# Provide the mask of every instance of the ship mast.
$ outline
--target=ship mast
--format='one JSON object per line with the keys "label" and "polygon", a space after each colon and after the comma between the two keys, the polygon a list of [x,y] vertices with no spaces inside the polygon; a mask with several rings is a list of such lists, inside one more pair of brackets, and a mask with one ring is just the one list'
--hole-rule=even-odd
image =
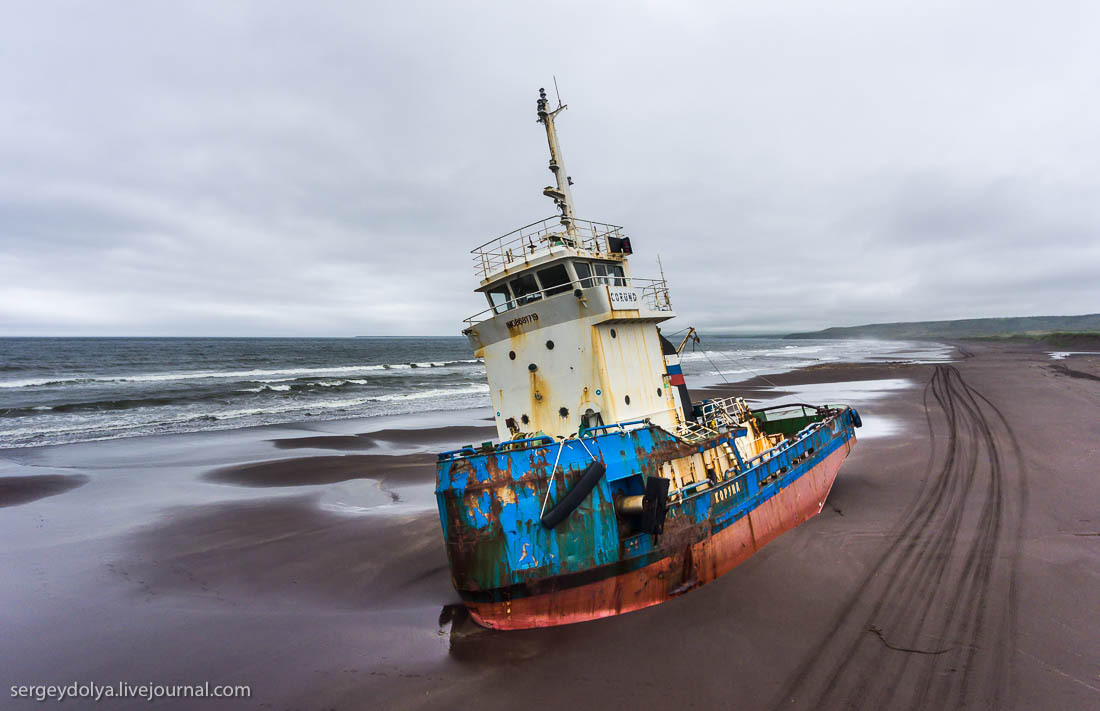
{"label": "ship mast", "polygon": [[538,101],[538,122],[545,125],[550,152],[549,168],[556,178],[556,187],[545,187],[543,194],[553,199],[561,212],[561,223],[572,237],[575,233],[573,200],[571,190],[572,181],[566,172],[554,121],[557,114],[568,107],[563,105],[558,97],[558,107],[552,111],[548,110],[548,102],[545,89],[540,88],[540,97]]}

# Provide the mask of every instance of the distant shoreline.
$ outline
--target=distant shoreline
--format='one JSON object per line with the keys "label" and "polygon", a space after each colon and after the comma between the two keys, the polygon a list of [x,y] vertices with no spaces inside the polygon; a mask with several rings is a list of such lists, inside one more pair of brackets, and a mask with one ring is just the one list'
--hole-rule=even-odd
{"label": "distant shoreline", "polygon": [[1075,316],[1050,316],[966,319],[957,320],[881,323],[847,327],[832,327],[818,331],[787,334],[784,339],[848,339],[871,338],[905,340],[1020,339],[1048,345],[1062,345],[1067,342],[1094,339],[1100,342],[1100,313]]}

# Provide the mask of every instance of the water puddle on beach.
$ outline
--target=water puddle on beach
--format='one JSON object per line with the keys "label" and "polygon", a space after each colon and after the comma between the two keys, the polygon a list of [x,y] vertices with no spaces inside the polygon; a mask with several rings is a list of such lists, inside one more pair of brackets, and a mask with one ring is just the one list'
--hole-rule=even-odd
{"label": "water puddle on beach", "polygon": [[802,398],[816,403],[820,402],[856,404],[879,399],[896,391],[914,387],[913,381],[902,378],[833,382],[781,386],[785,394],[768,400],[769,404],[782,404],[786,402],[797,402]]}
{"label": "water puddle on beach", "polygon": [[[861,439],[891,436],[901,431],[901,424],[894,418],[875,414],[873,403],[899,391],[915,387],[915,382],[902,378],[850,381],[782,386],[783,394],[769,397],[767,393],[762,393],[761,401],[768,406],[791,403],[834,404],[852,405],[861,411],[863,425],[856,435]],[[870,405],[867,410],[862,409],[866,405]]]}
{"label": "water puddle on beach", "polygon": [[1049,357],[1054,360],[1063,360],[1074,355],[1100,355],[1100,352],[1094,351],[1091,352],[1087,351],[1061,351],[1057,352],[1052,352],[1048,353]]}
{"label": "water puddle on beach", "polygon": [[372,479],[361,479],[326,486],[320,494],[318,504],[321,509],[328,512],[345,515],[415,515],[437,510],[434,492],[434,484],[418,484],[398,486],[387,485]]}

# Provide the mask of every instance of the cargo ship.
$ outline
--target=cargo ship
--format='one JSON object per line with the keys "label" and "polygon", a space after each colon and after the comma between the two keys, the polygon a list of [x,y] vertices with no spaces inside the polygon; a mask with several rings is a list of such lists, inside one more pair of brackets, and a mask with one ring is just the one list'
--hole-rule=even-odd
{"label": "cargo ship", "polygon": [[[796,404],[754,409],[738,396],[692,402],[679,361],[686,339],[677,346],[662,334],[659,325],[675,317],[666,280],[634,277],[629,263],[634,247],[622,227],[578,219],[554,120],[567,106],[552,107],[541,89],[536,114],[546,133],[555,183],[542,192],[556,204],[557,214],[494,239],[472,250],[475,274],[488,308],[467,320],[463,333],[485,364],[498,440],[438,454],[436,498],[454,586],[475,622],[493,629],[517,629],[569,624],[629,612],[661,603],[721,577],[775,538],[820,512],[862,421],[850,407]],[[731,297],[731,311],[741,303]]]}

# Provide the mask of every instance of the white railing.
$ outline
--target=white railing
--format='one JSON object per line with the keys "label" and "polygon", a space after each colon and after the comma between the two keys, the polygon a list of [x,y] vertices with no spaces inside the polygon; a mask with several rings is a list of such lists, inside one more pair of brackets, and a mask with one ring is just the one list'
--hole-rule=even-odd
{"label": "white railing", "polygon": [[607,256],[611,254],[608,238],[624,238],[623,227],[574,218],[572,235],[560,221],[561,217],[555,216],[525,226],[488,242],[472,250],[475,274],[482,279],[511,266],[525,263],[534,255],[542,250],[560,246],[571,247],[592,256]]}
{"label": "white railing", "polygon": [[643,302],[652,310],[657,311],[672,311],[669,292],[666,280],[662,279],[658,280],[654,279],[631,279],[632,285],[640,289]]}
{"label": "white railing", "polygon": [[696,442],[716,436],[722,432],[738,428],[744,424],[747,413],[743,402],[739,403],[740,398],[735,396],[726,398],[706,400],[702,405],[700,415],[694,422],[688,421],[681,424],[676,434],[686,441]]}
{"label": "white railing", "polygon": [[598,285],[604,285],[612,287],[631,287],[637,289],[640,293],[643,304],[653,311],[672,311],[666,280],[644,279],[630,277],[594,276],[585,279],[530,293],[518,298],[488,308],[464,320],[469,327],[496,314],[503,314],[515,308],[565,293],[569,293],[578,288],[587,288]]}

